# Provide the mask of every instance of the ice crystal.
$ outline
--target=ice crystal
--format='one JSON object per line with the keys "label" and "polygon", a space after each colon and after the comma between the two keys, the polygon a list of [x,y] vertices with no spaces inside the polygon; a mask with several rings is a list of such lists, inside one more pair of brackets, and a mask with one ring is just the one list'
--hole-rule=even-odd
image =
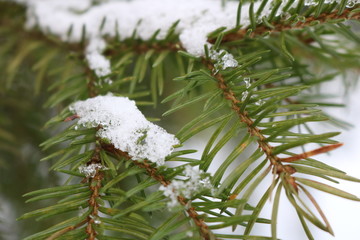
{"label": "ice crystal", "polygon": [[247,77],[243,79],[245,83],[246,88],[249,88],[251,85],[250,80],[251,79]]}
{"label": "ice crystal", "polygon": [[358,3],[360,2],[357,0],[348,0],[346,4],[347,9],[348,8],[352,8]]}
{"label": "ice crystal", "polygon": [[77,124],[87,127],[94,127],[101,126],[101,129],[97,133],[99,137],[107,139],[118,149],[129,154],[133,160],[141,160],[145,159],[163,166],[165,157],[173,151],[173,146],[180,143],[173,135],[168,133],[160,127],[148,121],[138,109],[134,102],[125,97],[117,97],[108,95],[106,96],[99,96],[82,101],[79,101],[70,106],[70,110],[77,114],[80,118]]}
{"label": "ice crystal", "polygon": [[87,178],[92,178],[96,175],[97,171],[103,169],[103,170],[106,169],[103,165],[99,164],[92,163],[92,164],[85,166],[79,166],[79,172],[84,174]]}
{"label": "ice crystal", "polygon": [[307,6],[317,5],[318,4],[317,1],[313,0],[305,0],[304,5]]}
{"label": "ice crystal", "polygon": [[210,50],[210,59],[214,61],[214,70],[216,74],[220,69],[223,70],[224,70],[230,67],[236,67],[238,66],[238,62],[234,59],[233,55],[224,50],[220,50],[218,51],[214,50]]}
{"label": "ice crystal", "polygon": [[259,99],[256,103],[255,101],[255,105],[259,106],[264,104],[264,101],[261,99]]}
{"label": "ice crystal", "polygon": [[242,94],[241,101],[245,101],[249,93],[248,91],[246,91],[242,92]]}

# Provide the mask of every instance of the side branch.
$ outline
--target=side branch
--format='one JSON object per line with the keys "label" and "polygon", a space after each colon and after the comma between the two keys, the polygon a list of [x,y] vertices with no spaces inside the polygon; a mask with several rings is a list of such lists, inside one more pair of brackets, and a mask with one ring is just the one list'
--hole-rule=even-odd
{"label": "side branch", "polygon": [[[164,175],[159,174],[157,168],[153,167],[145,160],[143,162],[132,160],[130,156],[127,153],[115,148],[112,144],[108,144],[102,143],[101,146],[103,149],[113,154],[118,157],[123,157],[127,159],[132,161],[135,165],[141,168],[145,169],[149,176],[164,186],[168,186],[172,182],[165,179]],[[188,204],[187,199],[182,196],[178,196],[178,201],[181,205],[185,207],[188,215],[192,218],[194,222],[199,228],[200,234],[204,240],[210,240],[212,235],[212,234],[205,222],[200,218],[194,207],[187,208]]]}
{"label": "side branch", "polygon": [[[89,187],[91,194],[88,201],[89,207],[91,209],[91,213],[81,222],[75,225],[69,226],[58,231],[54,233],[49,237],[45,240],[54,240],[63,235],[82,226],[86,225],[85,230],[88,236],[87,240],[96,240],[97,233],[92,224],[99,224],[96,222],[98,217],[99,217],[98,212],[99,205],[97,200],[99,197],[99,193],[101,186],[101,182],[103,178],[103,173],[99,170],[101,169],[97,169],[93,176],[85,178],[82,182],[88,181]],[[87,163],[88,166],[92,164],[101,164],[100,154],[101,146],[97,145],[95,149],[92,157]],[[75,119],[77,115],[73,115],[75,116],[69,117]],[[71,120],[66,120],[69,121]]]}
{"label": "side branch", "polygon": [[[251,136],[257,137],[257,141],[258,145],[266,155],[267,159],[269,160],[272,167],[273,174],[285,173],[285,178],[287,182],[291,185],[297,190],[297,183],[295,182],[295,178],[290,176],[297,171],[292,167],[287,165],[283,165],[279,158],[273,154],[273,147],[268,144],[265,137],[261,132],[260,129],[253,125],[253,121],[248,115],[246,111],[241,111],[240,107],[241,101],[236,97],[234,93],[227,85],[223,77],[220,73],[212,74],[217,79],[218,83],[218,87],[222,90],[225,98],[231,102],[231,108],[235,111],[239,118],[241,122],[245,123],[249,132]],[[204,62],[211,72],[213,73],[214,67],[212,63],[208,62]]]}
{"label": "side branch", "polygon": [[[250,27],[241,29],[234,33],[229,33],[223,37],[222,42],[229,42],[238,40],[243,39],[247,36],[251,38],[257,37],[262,35],[266,33],[271,33],[280,32],[288,30],[302,29],[309,26],[315,21],[317,21],[321,23],[325,23],[330,20],[344,19],[353,20],[360,20],[360,12],[350,12],[354,9],[345,9],[342,14],[338,15],[338,11],[337,10],[330,13],[323,13],[316,17],[312,16],[308,17],[303,21],[299,21],[295,23],[287,23],[285,19],[278,22],[271,23],[272,27],[267,26],[262,24],[253,29],[250,35],[246,35]],[[213,43],[217,40],[215,39],[208,39],[208,42]]]}
{"label": "side branch", "polygon": [[316,155],[327,152],[331,151],[343,145],[342,143],[338,143],[330,145],[321,147],[311,151],[306,152],[289,157],[285,158],[280,158],[278,159],[282,162],[293,162],[301,159],[305,159],[310,157]]}
{"label": "side branch", "polygon": [[[246,111],[241,111],[240,107],[241,101],[236,97],[234,93],[227,85],[223,77],[220,73],[212,75],[217,79],[218,83],[218,87],[222,90],[225,98],[231,102],[231,108],[235,111],[239,118],[241,122],[245,123],[247,127],[250,134],[258,138],[258,145],[263,151],[266,155],[272,165],[276,166],[278,171],[283,171],[284,169],[282,165],[277,156],[273,155],[272,150],[273,147],[268,144],[264,135],[260,131],[257,127],[253,126],[253,120],[248,116]],[[205,62],[206,65],[211,72],[214,72],[214,65],[209,62]]]}

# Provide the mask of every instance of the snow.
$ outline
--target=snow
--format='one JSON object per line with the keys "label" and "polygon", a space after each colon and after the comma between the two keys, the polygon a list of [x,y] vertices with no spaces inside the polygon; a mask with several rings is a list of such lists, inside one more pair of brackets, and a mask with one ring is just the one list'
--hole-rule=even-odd
{"label": "snow", "polygon": [[216,74],[220,69],[224,70],[230,67],[237,67],[238,65],[238,63],[231,54],[224,50],[210,50],[210,59],[216,62],[214,64],[214,70]]}
{"label": "snow", "polygon": [[[28,30],[37,27],[46,34],[53,34],[65,42],[76,43],[83,39],[83,30],[86,30],[84,36],[88,43],[85,56],[90,68],[95,71],[98,77],[103,77],[111,73],[110,61],[101,54],[107,46],[103,37],[112,38],[118,36],[120,41],[134,37],[138,39],[146,41],[152,38],[155,32],[159,31],[155,38],[159,40],[165,39],[170,28],[175,22],[179,21],[174,32],[178,34],[181,45],[191,54],[195,56],[204,56],[204,45],[208,45],[210,50],[212,45],[207,42],[207,34],[221,27],[233,29],[236,25],[238,1],[228,1],[223,6],[220,0],[199,0],[185,1],[163,0],[141,0],[123,1],[117,0],[99,1],[95,4],[90,0],[30,0],[26,1],[18,0],[27,6],[27,21],[25,26]],[[245,27],[250,24],[249,15],[249,4],[245,2],[242,6],[240,24]],[[223,56],[222,64],[223,68],[238,66],[230,53]],[[259,17],[259,21],[271,11],[272,5],[268,3]],[[275,15],[280,15],[282,7],[289,1],[284,1]],[[255,10],[260,6],[261,1],[256,1],[254,5]]]}
{"label": "snow", "polygon": [[248,96],[249,92],[248,91],[244,91],[243,93],[242,91],[242,95],[241,100],[242,102],[245,101]]}
{"label": "snow", "polygon": [[265,103],[264,100],[260,99],[256,102],[255,101],[255,105],[259,106],[264,104]]}
{"label": "snow", "polygon": [[[204,46],[207,42],[207,34],[223,26],[229,29],[235,27],[236,12],[238,3],[234,2],[228,2],[225,7],[221,7],[221,2],[216,0],[204,0],[184,1],[160,0],[107,1],[93,6],[91,0],[72,1],[68,0],[30,0],[22,2],[28,6],[26,28],[31,29],[37,27],[46,34],[53,34],[65,42],[76,43],[82,40],[83,29],[86,29],[85,37],[89,42],[86,50],[86,59],[91,69],[95,71],[98,77],[102,77],[111,73],[110,61],[102,55],[106,45],[103,39],[106,36],[114,38],[118,32],[121,40],[131,38],[136,31],[135,38],[143,40],[149,40],[157,30],[161,30],[155,38],[160,41],[165,38],[169,29],[176,21],[180,20],[175,30],[179,36],[182,46],[190,53],[196,56],[204,56]],[[249,25],[247,5],[243,7],[242,24]],[[235,64],[231,58],[227,61],[230,66]],[[69,30],[71,27],[71,35]]]}
{"label": "snow", "polygon": [[[108,1],[92,6],[90,0],[73,1],[53,0],[31,0],[26,2],[28,7],[27,18],[27,28],[32,28],[38,25],[43,32],[53,34],[59,37],[64,41],[73,42],[79,42],[82,38],[82,32],[83,26],[85,26],[87,39],[97,38],[105,36],[116,37],[116,30],[120,35],[120,41],[131,37],[136,29],[136,38],[143,40],[149,40],[159,28],[160,32],[155,38],[160,40],[165,38],[169,29],[176,21],[180,20],[176,30],[184,47],[191,53],[198,56],[204,54],[203,49],[207,39],[207,34],[220,27],[224,27],[231,28],[235,27],[236,13],[238,2],[229,2],[223,8],[220,1],[214,0],[177,1],[169,0],[147,0],[125,1]],[[247,16],[246,5],[243,10],[243,23],[248,24]],[[68,37],[68,30],[72,25],[72,33]],[[105,24],[101,27],[105,17]]]}
{"label": "snow", "polygon": [[98,225],[101,224],[101,221],[97,219],[93,221],[95,222],[94,223]]}
{"label": "snow", "polygon": [[102,169],[105,170],[106,168],[100,164],[98,164],[92,163],[92,164],[85,166],[80,166],[79,168],[79,172],[84,174],[87,178],[93,178],[95,175],[97,171]]}
{"label": "snow", "polygon": [[247,77],[243,79],[244,82],[247,89],[251,86],[251,82],[250,81],[251,79]]}
{"label": "snow", "polygon": [[[236,25],[238,1],[227,1],[224,7],[220,0],[199,0],[185,1],[163,0],[141,0],[123,1],[117,0],[100,1],[95,4],[90,0],[79,0],[75,1],[69,0],[16,0],[27,6],[27,19],[25,27],[29,29],[37,27],[46,34],[52,34],[67,42],[75,43],[82,41],[83,29],[86,29],[85,38],[90,43],[86,49],[86,58],[91,68],[100,78],[111,73],[110,62],[101,54],[106,45],[102,38],[106,37],[115,38],[119,34],[120,41],[134,37],[144,41],[149,40],[158,29],[159,31],[155,39],[160,40],[165,39],[169,29],[175,22],[179,21],[174,32],[179,35],[181,45],[191,54],[197,56],[204,56],[204,44],[211,48],[211,44],[207,42],[207,34],[221,27],[233,29]],[[249,4],[244,2],[241,12],[240,24],[245,27],[249,25]],[[268,15],[272,7],[270,1],[265,7],[258,19],[260,23],[262,17]],[[236,65],[230,54],[223,57],[229,57],[224,66],[232,67]],[[349,0],[346,7],[353,7],[360,0]],[[306,0],[304,5],[316,5],[318,1],[312,0]],[[286,5],[289,1],[284,1],[275,15],[280,15],[282,7]],[[255,10],[260,6],[261,1],[256,1],[254,5]],[[326,0],[327,4],[336,0]],[[292,5],[297,5],[296,0]]]}
{"label": "snow", "polygon": [[163,165],[165,157],[173,151],[173,146],[179,144],[179,142],[174,135],[168,133],[160,127],[148,121],[138,109],[134,102],[125,97],[119,97],[109,95],[105,96],[99,96],[82,101],[79,101],[71,105],[70,110],[79,116],[78,124],[87,127],[93,127],[102,126],[98,132],[98,136],[108,140],[118,149],[129,154],[133,160],[142,160],[146,159],[159,165]]}
{"label": "snow", "polygon": [[178,200],[178,196],[182,196],[189,199],[196,194],[204,190],[214,190],[211,183],[209,177],[201,178],[204,172],[196,167],[193,167],[189,165],[185,165],[184,174],[186,179],[182,180],[174,180],[167,186],[160,186],[159,190],[163,191],[163,194],[171,200],[167,204],[170,209],[179,205]]}
{"label": "snow", "polygon": [[[102,39],[98,37],[94,38],[91,38],[87,47],[86,48],[86,59],[89,65],[89,68],[95,71],[96,75],[99,77],[103,77],[109,75],[111,72],[111,68],[110,61],[106,58],[102,54],[106,47],[106,42]],[[110,82],[110,80],[108,79],[104,79],[108,82]]]}

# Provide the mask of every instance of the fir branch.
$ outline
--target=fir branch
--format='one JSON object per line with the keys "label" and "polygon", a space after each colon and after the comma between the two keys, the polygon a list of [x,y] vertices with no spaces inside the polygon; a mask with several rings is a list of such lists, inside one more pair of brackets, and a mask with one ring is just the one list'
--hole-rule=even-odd
{"label": "fir branch", "polygon": [[[266,33],[276,33],[290,30],[303,29],[310,26],[314,21],[318,21],[318,23],[322,24],[327,22],[330,20],[336,20],[340,19],[347,20],[360,20],[360,11],[352,12],[353,8],[349,8],[344,10],[342,14],[338,14],[338,10],[334,10],[333,12],[329,13],[324,12],[317,17],[313,16],[305,17],[304,21],[297,21],[295,24],[291,22],[286,22],[285,18],[280,20],[276,22],[271,23],[272,27],[271,28],[265,24],[259,25],[249,34],[247,34],[250,27],[239,29],[236,33],[231,32],[223,36],[222,43],[234,41],[243,39],[246,37],[254,38],[262,35]],[[208,39],[208,42],[215,43],[216,39],[217,38]]]}
{"label": "fir branch", "polygon": [[[341,145],[335,144],[317,149],[297,155],[289,153],[292,157],[282,158],[278,157],[280,150],[269,145],[270,139],[265,137],[265,131],[262,132],[256,125],[261,121],[261,118],[254,120],[250,117],[252,112],[246,113],[245,106],[241,106],[242,102],[236,95],[236,89],[232,90],[231,85],[226,82],[226,77],[217,71],[214,73],[215,67],[212,63],[203,58],[204,65],[212,72],[212,77],[216,79],[218,89],[222,91],[223,97],[231,103],[231,108],[245,125],[250,135],[256,138],[259,147],[265,154],[270,163],[270,165],[260,178],[255,179],[254,188],[272,168],[274,179],[272,184],[267,192],[259,203],[256,212],[253,213],[254,218],[247,228],[245,234],[249,233],[261,210],[263,204],[276,186],[278,180],[281,178],[282,182],[279,186],[277,192],[276,199],[279,199],[282,186],[286,189],[288,194],[293,198],[293,193],[298,193],[298,186],[306,193],[308,197],[316,207],[325,221],[328,230],[332,232],[324,215],[315,201],[296,181],[291,175],[297,172],[309,174],[314,172],[318,173],[317,169],[308,169],[304,167],[293,165],[284,165],[285,162],[297,163],[296,161],[304,159],[317,154],[329,151]],[[222,43],[244,39],[246,37],[254,38],[267,33],[273,33],[296,29],[301,29],[309,27],[316,23],[326,23],[330,20],[335,20],[348,19],[352,20],[360,18],[360,14],[352,9],[347,9],[338,14],[338,10],[328,13],[321,13],[321,8],[317,11],[316,16],[304,17],[305,21],[300,21],[292,22],[281,19],[274,22],[256,26],[255,18],[252,19],[252,32],[248,35],[250,27],[241,29],[234,33],[230,31],[222,37],[217,40],[216,48]],[[105,56],[112,58],[121,55],[119,53],[128,51],[139,55],[138,62],[131,66],[136,69],[140,69],[140,65],[146,66],[149,62],[144,63],[145,52],[149,59],[153,51],[158,53],[152,66],[155,73],[153,79],[161,78],[155,74],[161,71],[161,67],[157,68],[163,61],[169,52],[177,52],[185,49],[178,41],[178,37],[166,39],[165,41],[141,41],[134,38],[129,39],[120,44],[116,38],[104,52]],[[141,169],[144,169],[149,177],[164,186],[168,186],[172,183],[146,160],[142,161],[132,160],[132,157],[127,153],[117,149],[111,144],[106,143],[94,135],[90,138],[78,139],[74,136],[72,144],[96,143],[95,148],[67,160],[61,160],[57,166],[63,167],[67,164],[77,161],[80,165],[79,156],[83,159],[82,163],[86,163],[86,165],[97,164],[111,166],[104,159],[103,154],[105,151],[118,158],[125,158],[129,163],[133,163],[137,172]],[[90,193],[85,198],[84,202],[89,209],[87,213],[83,215],[85,220],[81,219],[79,223],[73,223],[52,234],[48,239],[49,240],[57,238],[73,230],[81,231],[80,227],[85,226],[83,234],[87,233],[87,239],[92,240],[100,237],[101,233],[96,231],[95,224],[102,207],[98,203],[101,197],[99,193],[112,186],[116,183],[116,178],[113,182],[117,169],[111,168],[115,173],[110,178],[111,184],[106,187],[102,187],[102,181],[108,181],[107,176],[99,169],[90,177],[83,179],[82,183],[88,182],[88,187],[84,186]],[[34,31],[27,33],[31,38],[47,42],[57,47],[61,46],[67,48],[66,50],[75,51],[76,59],[81,62],[81,66],[88,81],[78,84],[84,87],[86,93],[81,95],[74,93],[65,99],[83,98],[87,96],[94,97],[102,94],[102,88],[97,86],[97,82],[101,77],[98,78],[93,70],[86,66],[86,57],[83,53],[86,45],[85,36],[80,43],[74,44],[64,44],[50,36]],[[177,199],[187,213],[187,217],[192,219],[197,227],[202,238],[207,240],[216,238],[210,230],[212,228],[205,223],[206,219],[199,215],[195,207],[189,207],[190,201],[182,196],[178,196]],[[329,186],[324,185],[304,179],[299,179],[299,182],[329,193],[333,191]],[[130,94],[135,88],[136,82],[143,80],[135,69],[134,74],[134,80],[130,88]],[[69,117],[66,117],[64,121],[70,121],[80,117],[77,114]],[[335,194],[353,199],[354,197],[338,191]],[[291,145],[291,139],[281,150],[283,151],[295,145]],[[48,147],[59,142],[53,139],[52,143],[48,141]],[[125,215],[134,209],[129,208],[121,213]],[[54,100],[50,105],[54,106],[62,100]],[[237,198],[237,194],[233,194],[229,196],[230,200]],[[109,213],[114,210],[115,219],[117,211],[122,212],[114,208],[115,209],[109,209]],[[209,97],[211,93],[208,94],[195,99],[201,99]],[[289,103],[296,103],[288,98],[282,99]],[[193,101],[174,108],[176,110],[187,105]],[[112,200],[118,196],[109,196],[105,200]],[[209,37],[208,41],[213,44],[216,40]],[[276,13],[273,11],[269,20],[270,22]],[[333,173],[334,177],[343,177],[343,175]],[[69,136],[65,135],[61,141],[66,141]],[[252,189],[244,194],[248,196],[252,193]],[[189,63],[189,73],[194,65]],[[277,206],[273,207],[277,210],[279,200],[275,200]],[[76,169],[79,165],[74,164],[72,170]],[[81,176],[81,173],[71,173],[76,176]],[[241,203],[239,208],[245,205],[246,197],[245,201]],[[263,165],[259,165],[259,170],[265,165],[266,159]],[[156,87],[150,91],[157,93]],[[264,87],[272,88],[275,86],[269,85]],[[223,174],[219,174],[219,182]],[[235,216],[236,224],[238,224],[237,216]],[[272,225],[276,228],[276,220]],[[40,196],[44,199],[50,196]],[[250,140],[242,147],[245,148]],[[147,68],[145,67],[143,72],[145,74]],[[229,139],[234,135],[229,134]],[[294,112],[289,112],[289,114],[294,114]],[[224,139],[221,143],[226,143]],[[218,152],[214,150],[214,155]],[[256,170],[253,175],[257,175]],[[170,109],[168,112],[175,111]],[[190,57],[192,60],[196,57]],[[151,54],[147,54],[150,50]],[[234,129],[238,126],[234,125]],[[327,176],[327,172],[323,173]]]}
{"label": "fir branch", "polygon": [[[101,148],[119,157],[119,156],[123,157],[128,160],[133,162],[137,167],[145,169],[149,176],[164,186],[168,186],[172,182],[166,179],[163,175],[159,174],[157,168],[153,167],[145,160],[142,163],[136,160],[132,160],[130,155],[120,150],[115,148],[113,145],[104,143],[102,141],[100,148]],[[178,201],[182,206],[186,207],[186,211],[189,217],[193,219],[194,223],[199,227],[200,235],[206,240],[215,239],[211,236],[214,236],[210,230],[205,222],[199,216],[194,207],[188,207],[188,201],[182,196],[178,196]],[[132,50],[134,50],[138,53],[143,53],[149,51],[149,49],[153,49],[157,51],[169,50],[176,51],[183,49],[180,44],[176,43],[168,43],[164,46],[155,43],[150,45],[145,44],[135,45]],[[97,216],[98,212],[98,205],[96,202],[96,198],[98,197],[98,193],[101,186],[102,174],[97,170],[95,177],[90,181],[90,186],[94,185],[91,183],[96,180],[96,187],[90,187],[93,193],[89,202],[90,205],[93,206],[93,211],[92,216]],[[94,84],[94,75],[92,71],[87,67],[86,72],[90,79],[90,81],[87,86],[88,86],[88,92],[91,97],[94,97],[98,95],[96,88]],[[87,232],[89,236],[89,240],[95,239],[96,233],[91,226],[93,219],[88,217],[88,223]],[[90,160],[88,164],[101,162],[99,158],[99,151],[98,146],[95,151],[94,157]],[[64,120],[64,121],[68,121],[77,118],[77,114],[71,117]],[[115,53],[112,51],[107,51],[105,54],[113,55]]]}
{"label": "fir branch", "polygon": [[[295,178],[291,176],[297,170],[293,167],[288,165],[284,165],[282,160],[273,152],[273,147],[267,142],[267,138],[262,134],[260,129],[256,127],[253,120],[248,116],[247,112],[240,107],[242,102],[242,101],[237,98],[234,92],[230,89],[221,73],[217,72],[213,63],[204,60],[203,63],[211,72],[213,77],[218,81],[218,86],[222,91],[225,99],[229,100],[231,103],[231,108],[238,116],[240,121],[246,124],[246,126],[250,135],[256,137],[259,148],[266,154],[266,157],[269,161],[272,168],[272,173],[278,175],[282,174],[284,179],[289,185],[293,187],[296,192],[298,191],[298,185]],[[326,147],[320,150],[315,150],[309,154],[313,155],[329,151],[332,147]],[[304,154],[294,160],[298,160],[303,158],[307,156],[305,152]],[[340,145],[336,145],[337,147]]]}
{"label": "fir branch", "polygon": [[[100,146],[96,146],[95,152],[93,158],[86,165],[92,164],[101,163],[99,153],[101,149],[103,149],[119,157],[123,157],[128,160],[133,162],[137,167],[145,169],[149,176],[164,186],[168,186],[172,181],[166,180],[163,175],[159,174],[157,168],[153,167],[145,160],[142,162],[136,160],[132,160],[131,156],[124,152],[116,148],[112,145],[101,142]],[[96,236],[96,231],[93,229],[92,224],[94,221],[93,217],[98,217],[98,204],[95,199],[99,197],[99,191],[101,187],[101,181],[104,175],[99,171],[97,170],[96,174],[91,180],[89,184],[92,193],[91,197],[89,201],[89,205],[93,207],[93,211],[89,216],[87,220],[87,226],[86,231],[89,236],[89,240],[94,240]],[[203,219],[199,218],[199,215],[196,211],[194,207],[188,207],[188,202],[182,195],[177,197],[179,203],[186,208],[186,211],[189,217],[193,219],[194,223],[198,226],[200,234],[204,240],[215,239],[211,236],[214,236]],[[90,69],[86,67],[86,74],[90,77],[90,81],[87,86],[88,88],[88,92],[91,97],[94,97],[98,95],[96,88],[94,84],[94,75]],[[138,45],[135,49],[139,52],[145,51],[145,52],[149,50],[148,46],[144,45]],[[171,49],[180,49],[179,45],[168,44],[167,46]],[[67,118],[63,121],[70,121],[78,118],[77,114]],[[162,48],[157,49],[161,50]]]}
{"label": "fir branch", "polygon": [[[88,215],[84,220],[80,222],[75,225],[66,227],[52,234],[47,240],[52,240],[57,238],[61,236],[82,226],[86,225],[85,231],[88,236],[87,240],[96,240],[97,233],[93,226],[98,218],[99,220],[99,209],[98,198],[100,197],[99,193],[102,186],[101,182],[103,181],[104,176],[103,172],[96,168],[96,174],[92,177],[86,177],[82,182],[88,181],[88,186],[91,193],[89,197],[88,204],[91,210]],[[96,145],[93,155],[90,160],[85,165],[97,164],[101,164],[100,151],[102,150],[101,145]]]}
{"label": "fir branch", "polygon": [[[132,160],[130,156],[126,153],[116,148],[111,144],[101,142],[101,147],[108,152],[118,157],[122,157],[133,162],[137,167],[145,169],[149,176],[164,186],[168,186],[172,181],[167,180],[163,175],[159,174],[157,168],[152,166],[145,160],[142,162],[136,160]],[[208,240],[212,239],[213,235],[204,220],[199,217],[199,215],[194,207],[188,207],[188,200],[182,196],[178,196],[178,202],[187,209],[185,210],[189,216],[194,222],[199,229],[200,234],[204,240]]]}
{"label": "fir branch", "polygon": [[231,107],[236,113],[239,117],[241,122],[245,123],[248,129],[248,132],[253,136],[257,137],[257,141],[259,146],[266,155],[272,166],[273,165],[279,172],[288,172],[283,166],[278,157],[271,152],[273,147],[269,145],[266,141],[266,137],[262,134],[259,128],[253,126],[253,120],[248,116],[246,111],[241,111],[240,106],[241,102],[236,96],[232,90],[228,87],[225,80],[222,75],[223,74],[218,73],[214,73],[215,68],[213,64],[209,62],[204,61],[204,63],[207,67],[213,74],[212,75],[216,78],[218,82],[218,86],[223,92],[225,98],[231,102]]}

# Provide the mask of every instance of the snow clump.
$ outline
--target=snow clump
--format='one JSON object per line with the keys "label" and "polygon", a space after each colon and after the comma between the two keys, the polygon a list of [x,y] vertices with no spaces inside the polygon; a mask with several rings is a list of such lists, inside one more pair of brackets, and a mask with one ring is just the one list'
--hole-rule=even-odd
{"label": "snow clump", "polygon": [[173,146],[179,144],[179,140],[173,135],[168,133],[162,128],[148,121],[135,105],[135,102],[125,97],[119,97],[108,95],[106,96],[99,96],[82,101],[76,102],[70,106],[70,110],[79,116],[78,124],[87,127],[101,127],[97,133],[99,137],[107,139],[118,149],[129,154],[133,160],[142,160],[146,159],[159,165],[163,165],[165,157],[173,151]]}
{"label": "snow clump", "polygon": [[187,179],[181,180],[173,180],[169,185],[165,186],[160,186],[159,190],[164,192],[162,193],[171,200],[167,204],[168,208],[173,208],[179,205],[178,196],[182,196],[189,199],[196,194],[206,189],[211,190],[213,189],[212,185],[208,176],[202,179],[203,171],[189,165],[185,166],[184,174]]}

